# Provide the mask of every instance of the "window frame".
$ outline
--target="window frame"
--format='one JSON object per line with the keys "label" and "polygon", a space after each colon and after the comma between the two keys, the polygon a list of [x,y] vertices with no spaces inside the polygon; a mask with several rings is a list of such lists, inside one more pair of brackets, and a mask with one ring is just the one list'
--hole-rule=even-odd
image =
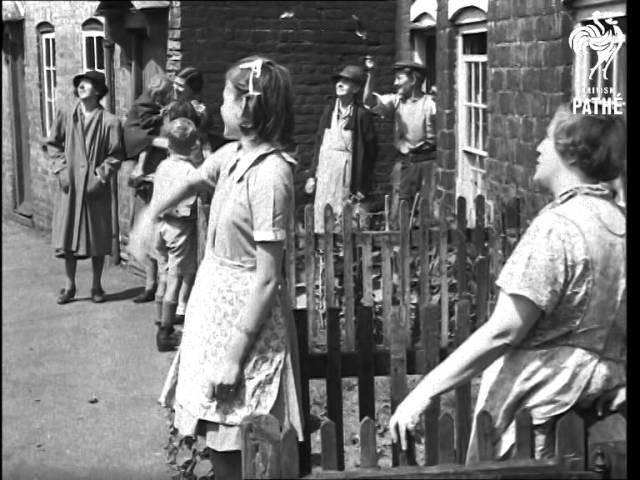
{"label": "window frame", "polygon": [[[487,168],[475,166],[468,157],[472,155],[486,160],[489,156],[488,146],[484,139],[488,140],[488,52],[484,54],[464,54],[464,36],[479,33],[489,34],[486,21],[473,24],[458,26],[456,42],[456,111],[457,115],[456,128],[456,153],[457,161],[456,196],[463,196],[467,201],[467,215],[469,228],[475,226],[475,210],[474,205],[476,195],[483,195],[485,199],[487,222],[493,218],[493,203],[487,199]],[[484,87],[484,103],[479,103],[467,98],[469,86],[467,82],[468,62],[485,63],[485,77],[480,72],[480,77]],[[473,131],[469,128],[467,110],[469,108],[478,108],[480,112],[483,112],[486,128],[480,135],[483,149],[479,149],[469,141],[467,131]],[[481,185],[474,184],[474,171],[480,172],[481,180]],[[472,89],[475,79],[475,75],[472,79]],[[483,121],[479,121],[480,129]]]}
{"label": "window frame", "polygon": [[[104,42],[104,22],[103,22],[96,18],[91,18],[84,22],[82,26],[82,71],[95,70],[104,74],[105,74],[104,55],[102,53],[103,64],[102,68],[98,68],[98,43],[97,38],[102,38],[102,42]],[[92,46],[94,54],[94,68],[90,68],[88,64],[87,51],[87,39],[92,38]]]}
{"label": "window frame", "polygon": [[[47,22],[37,25],[39,51],[40,49],[39,64],[42,84],[41,93],[41,106],[43,131],[45,136],[49,136],[56,114],[57,69],[56,58],[56,47],[55,28]],[[49,43],[49,48],[46,47]]]}

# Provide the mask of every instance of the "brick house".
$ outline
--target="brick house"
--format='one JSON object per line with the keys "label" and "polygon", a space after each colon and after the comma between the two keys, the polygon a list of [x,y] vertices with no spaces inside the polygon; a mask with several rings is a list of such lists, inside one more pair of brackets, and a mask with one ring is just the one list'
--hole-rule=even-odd
{"label": "brick house", "polygon": [[[603,0],[447,0],[372,0],[368,1],[291,1],[51,2],[3,2],[3,136],[3,214],[25,220],[44,231],[50,230],[53,180],[47,173],[40,141],[47,130],[53,108],[71,101],[71,77],[93,61],[113,71],[114,109],[122,118],[150,75],[163,70],[172,75],[185,66],[197,66],[205,73],[204,100],[217,115],[226,69],[231,62],[254,53],[263,53],[286,65],[292,73],[296,91],[296,137],[302,170],[309,164],[317,122],[327,97],[334,91],[329,78],[341,65],[361,62],[365,54],[373,55],[379,67],[377,85],[390,91],[393,79],[391,68],[394,59],[412,57],[424,62],[429,70],[426,86],[437,85],[438,139],[437,200],[450,208],[457,194],[470,200],[478,193],[486,195],[492,210],[499,202],[517,195],[522,198],[524,220],[530,219],[548,199],[531,185],[536,148],[557,105],[584,90],[587,83],[589,58],[573,54],[567,39],[576,25],[589,22],[596,9],[616,18],[626,34],[626,2]],[[389,191],[388,176],[392,154],[390,122],[380,120],[377,126],[382,147],[376,172],[375,192],[379,198]],[[615,57],[607,85],[626,96],[626,46]],[[127,166],[119,177],[119,204],[121,232],[128,229],[131,192],[126,183]],[[106,28],[114,46],[110,64],[100,52]],[[298,189],[298,206],[311,200]],[[215,117],[216,127],[221,130],[220,116]]]}

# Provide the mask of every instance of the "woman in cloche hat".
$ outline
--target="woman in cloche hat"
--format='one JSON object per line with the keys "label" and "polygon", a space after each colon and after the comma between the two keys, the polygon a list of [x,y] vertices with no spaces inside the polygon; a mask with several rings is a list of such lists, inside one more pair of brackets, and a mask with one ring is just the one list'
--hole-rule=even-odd
{"label": "woman in cloche hat", "polygon": [[365,70],[361,66],[348,65],[331,78],[335,84],[336,97],[325,108],[320,120],[312,163],[308,173],[309,177],[304,190],[311,195],[315,189],[314,213],[316,233],[324,232],[324,209],[327,203],[332,206],[338,225],[341,225],[342,207],[345,201],[354,199],[359,202],[365,199],[371,188],[373,181],[374,163],[376,159],[378,147],[372,114],[362,106],[361,94],[366,78]]}
{"label": "woman in cloche hat", "polygon": [[50,158],[51,171],[57,178],[57,188],[55,193],[52,229],[52,240],[56,256],[65,260],[66,283],[58,298],[59,305],[69,303],[76,295],[76,272],[77,260],[91,258],[93,270],[91,298],[96,304],[106,300],[101,283],[105,255],[111,254],[112,230],[111,215],[116,213],[111,211],[110,178],[115,175],[124,158],[122,127],[119,118],[103,109],[99,102],[108,92],[104,74],[91,70],[73,77],[74,95],[80,99],[69,109],[58,111],[45,144]]}

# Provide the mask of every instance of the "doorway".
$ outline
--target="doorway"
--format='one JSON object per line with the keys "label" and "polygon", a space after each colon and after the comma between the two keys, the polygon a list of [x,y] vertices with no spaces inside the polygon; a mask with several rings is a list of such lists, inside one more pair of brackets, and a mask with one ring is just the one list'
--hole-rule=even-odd
{"label": "doorway", "polygon": [[8,63],[9,80],[10,116],[12,139],[13,165],[14,169],[13,210],[20,216],[31,220],[33,212],[30,164],[26,112],[24,53],[24,20],[5,22],[4,29],[4,42],[5,58]]}

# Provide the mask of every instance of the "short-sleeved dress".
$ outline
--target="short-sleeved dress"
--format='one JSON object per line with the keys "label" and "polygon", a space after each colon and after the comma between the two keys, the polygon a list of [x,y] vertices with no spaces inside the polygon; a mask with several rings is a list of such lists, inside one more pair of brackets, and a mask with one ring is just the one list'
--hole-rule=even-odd
{"label": "short-sleeved dress", "polygon": [[216,187],[211,206],[204,258],[199,266],[194,285],[185,313],[185,325],[180,348],[172,364],[159,402],[174,409],[174,425],[183,436],[198,434],[205,435],[207,446],[219,451],[240,450],[240,423],[247,415],[272,413],[283,422],[287,419],[302,439],[302,425],[296,373],[297,351],[295,328],[285,289],[281,287],[273,307],[263,322],[244,364],[242,379],[235,398],[228,402],[211,401],[206,396],[211,374],[224,363],[225,348],[235,331],[232,324],[243,321],[243,315],[249,302],[256,270],[256,242],[285,241],[289,216],[293,214],[293,158],[271,146],[265,145],[257,151],[244,154],[238,142],[231,142],[213,153],[195,173]]}
{"label": "short-sleeved dress", "polygon": [[[604,188],[590,185],[571,189],[564,192],[535,218],[504,267],[496,283],[504,293],[524,296],[537,305],[543,313],[521,344],[498,359],[483,373],[474,416],[484,409],[489,412],[496,426],[494,442],[496,456],[507,457],[515,441],[515,415],[519,409],[527,409],[533,419],[536,458],[553,456],[555,419],[573,407],[590,408],[595,400],[605,392],[626,384],[626,279],[625,216],[614,203],[610,192]],[[466,462],[478,461],[474,421]]]}

